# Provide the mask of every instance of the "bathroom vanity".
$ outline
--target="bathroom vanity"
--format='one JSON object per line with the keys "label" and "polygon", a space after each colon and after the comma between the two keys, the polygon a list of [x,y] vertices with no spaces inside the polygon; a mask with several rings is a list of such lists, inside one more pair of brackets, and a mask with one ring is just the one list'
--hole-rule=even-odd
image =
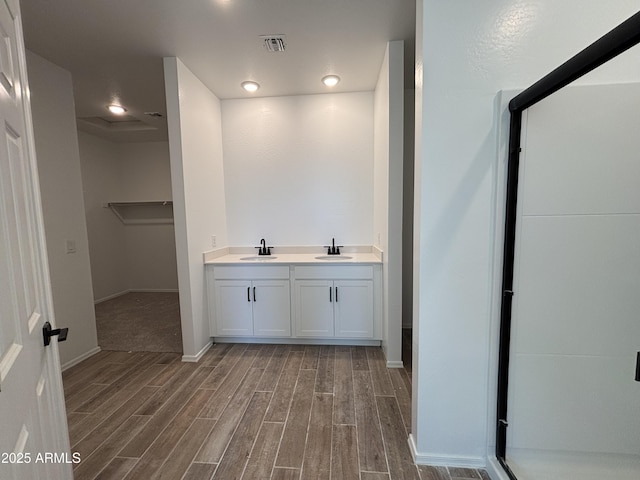
{"label": "bathroom vanity", "polygon": [[247,255],[247,250],[233,248],[205,254],[210,333],[216,342],[272,342],[283,343],[379,345],[382,338],[382,253],[370,247],[353,248],[339,255],[322,255],[318,249],[293,248],[287,250],[280,248],[271,255]]}

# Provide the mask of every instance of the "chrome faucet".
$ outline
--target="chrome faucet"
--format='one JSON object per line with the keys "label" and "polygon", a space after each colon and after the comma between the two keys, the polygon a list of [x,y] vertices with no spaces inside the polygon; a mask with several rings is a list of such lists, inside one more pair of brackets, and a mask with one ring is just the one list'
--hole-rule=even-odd
{"label": "chrome faucet", "polygon": [[265,239],[264,238],[260,240],[261,246],[257,247],[254,247],[259,249],[258,254],[259,255],[261,256],[266,255],[271,255],[271,251],[270,251],[272,247],[268,247],[267,248]]}
{"label": "chrome faucet", "polygon": [[340,255],[340,251],[341,245],[337,246],[335,244],[335,238],[332,238],[332,245],[330,246],[324,246],[324,248],[328,248],[328,250],[327,254],[330,255]]}

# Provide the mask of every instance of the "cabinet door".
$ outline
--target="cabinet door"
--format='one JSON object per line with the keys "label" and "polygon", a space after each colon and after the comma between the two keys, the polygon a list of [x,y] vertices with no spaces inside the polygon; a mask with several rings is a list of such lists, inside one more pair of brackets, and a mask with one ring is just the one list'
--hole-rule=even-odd
{"label": "cabinet door", "polygon": [[216,335],[221,336],[248,336],[253,335],[252,308],[251,285],[251,281],[233,280],[215,280],[216,309]]}
{"label": "cabinet door", "polygon": [[341,280],[333,282],[335,286],[334,290],[335,330],[335,336],[347,338],[372,338],[374,321],[373,316],[373,282],[370,280]]}
{"label": "cabinet door", "polygon": [[320,280],[300,280],[295,282],[296,317],[296,335],[300,337],[333,337],[334,333],[333,306],[334,304],[333,291],[333,282]]}
{"label": "cabinet door", "polygon": [[290,304],[290,282],[287,280],[265,280],[261,281],[253,281],[251,294],[253,302],[253,331],[255,336],[268,336],[287,337],[291,335]]}

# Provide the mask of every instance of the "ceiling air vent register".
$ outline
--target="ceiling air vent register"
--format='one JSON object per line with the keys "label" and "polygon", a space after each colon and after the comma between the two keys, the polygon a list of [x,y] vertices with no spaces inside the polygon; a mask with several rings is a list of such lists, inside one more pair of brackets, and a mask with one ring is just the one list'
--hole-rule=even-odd
{"label": "ceiling air vent register", "polygon": [[285,35],[264,35],[259,37],[263,43],[264,48],[269,52],[284,52],[286,47],[285,39],[286,39]]}

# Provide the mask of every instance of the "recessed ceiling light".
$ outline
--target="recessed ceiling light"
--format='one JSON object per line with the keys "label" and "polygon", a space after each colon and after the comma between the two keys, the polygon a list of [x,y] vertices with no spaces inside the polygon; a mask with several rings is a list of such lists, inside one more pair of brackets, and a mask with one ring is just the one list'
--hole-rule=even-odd
{"label": "recessed ceiling light", "polygon": [[326,86],[331,87],[335,86],[336,85],[340,82],[340,77],[336,75],[328,75],[324,77],[323,76],[322,81]]}
{"label": "recessed ceiling light", "polygon": [[107,107],[110,112],[117,115],[121,115],[125,113],[126,113],[127,110],[123,107],[119,105],[113,104]]}
{"label": "recessed ceiling light", "polygon": [[242,89],[243,87],[246,91],[251,93],[256,92],[259,88],[259,84],[256,82],[250,81],[246,81],[241,83]]}

